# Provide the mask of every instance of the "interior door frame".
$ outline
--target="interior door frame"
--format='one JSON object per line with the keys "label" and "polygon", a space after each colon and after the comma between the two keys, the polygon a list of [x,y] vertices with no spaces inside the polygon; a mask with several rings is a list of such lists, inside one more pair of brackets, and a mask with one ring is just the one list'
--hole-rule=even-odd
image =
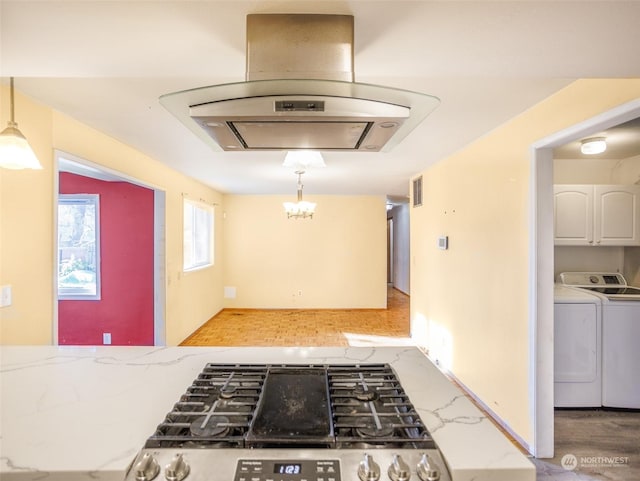
{"label": "interior door frame", "polygon": [[387,284],[394,285],[395,283],[395,270],[394,259],[395,255],[394,234],[394,221],[393,217],[387,217]]}
{"label": "interior door frame", "polygon": [[57,210],[59,191],[59,179],[60,167],[62,162],[73,166],[73,173],[87,177],[103,180],[126,182],[152,190],[154,194],[154,335],[154,346],[166,346],[165,314],[166,298],[165,268],[164,263],[166,247],[165,242],[165,202],[166,194],[163,189],[118,171],[103,166],[60,150],[54,149],[54,188],[53,217],[54,227],[53,250],[54,267],[53,272],[53,345],[59,345],[58,330],[57,261],[58,241],[58,228]]}
{"label": "interior door frame", "polygon": [[624,104],[535,142],[531,147],[530,230],[530,240],[529,325],[529,333],[531,358],[529,377],[530,393],[533,399],[532,411],[534,442],[530,449],[536,458],[550,458],[554,456],[553,346],[554,284],[553,201],[553,149],[569,142],[584,138],[611,127],[628,121],[640,116],[640,98]]}

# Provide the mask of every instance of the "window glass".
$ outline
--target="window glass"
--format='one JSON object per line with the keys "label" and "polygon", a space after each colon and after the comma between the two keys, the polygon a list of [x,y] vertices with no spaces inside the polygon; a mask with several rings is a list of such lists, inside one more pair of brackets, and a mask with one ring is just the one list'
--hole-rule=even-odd
{"label": "window glass", "polygon": [[58,299],[100,299],[100,267],[99,230],[99,196],[91,194],[60,194],[58,204]]}
{"label": "window glass", "polygon": [[185,199],[184,204],[184,237],[183,260],[183,269],[186,271],[206,267],[213,264],[213,210],[210,206]]}

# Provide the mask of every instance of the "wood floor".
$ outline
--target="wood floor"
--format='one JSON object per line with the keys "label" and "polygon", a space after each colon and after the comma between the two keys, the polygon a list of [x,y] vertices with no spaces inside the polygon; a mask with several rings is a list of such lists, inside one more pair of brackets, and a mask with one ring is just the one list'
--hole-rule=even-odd
{"label": "wood floor", "polygon": [[387,309],[224,309],[186,339],[181,345],[186,346],[305,346],[326,347],[380,345],[404,345],[411,344],[409,337],[409,297],[397,289],[388,287]]}

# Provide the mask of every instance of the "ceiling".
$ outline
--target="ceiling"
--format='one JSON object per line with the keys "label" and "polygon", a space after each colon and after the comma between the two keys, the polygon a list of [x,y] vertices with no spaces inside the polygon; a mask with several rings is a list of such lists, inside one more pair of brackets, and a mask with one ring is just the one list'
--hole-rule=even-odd
{"label": "ceiling", "polygon": [[[327,167],[309,170],[304,178],[306,194],[365,194],[406,196],[410,177],[460,149],[577,79],[599,77],[640,77],[640,61],[638,56],[640,7],[639,1],[431,1],[363,0],[341,1],[216,1],[59,1],[1,0],[0,5],[0,75],[4,83],[13,75],[17,90],[111,136],[224,193],[255,194],[295,193],[296,175],[282,166],[284,152],[243,153],[214,151],[197,138],[160,105],[157,98],[166,93],[216,84],[245,80],[245,20],[248,13],[321,13],[352,14],[355,19],[355,81],[418,91],[439,97],[442,104],[395,148],[387,153],[324,152]],[[19,104],[15,116],[20,124]]]}

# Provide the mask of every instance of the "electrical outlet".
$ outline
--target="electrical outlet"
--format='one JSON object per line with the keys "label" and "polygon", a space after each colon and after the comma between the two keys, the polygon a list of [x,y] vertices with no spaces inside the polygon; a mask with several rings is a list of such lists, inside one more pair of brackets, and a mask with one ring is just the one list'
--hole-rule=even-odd
{"label": "electrical outlet", "polygon": [[0,307],[4,307],[9,306],[12,304],[12,292],[11,285],[5,285],[0,287]]}
{"label": "electrical outlet", "polygon": [[302,290],[298,290],[298,296],[302,296]]}
{"label": "electrical outlet", "polygon": [[110,345],[111,343],[111,333],[103,333],[103,344],[106,345]]}

